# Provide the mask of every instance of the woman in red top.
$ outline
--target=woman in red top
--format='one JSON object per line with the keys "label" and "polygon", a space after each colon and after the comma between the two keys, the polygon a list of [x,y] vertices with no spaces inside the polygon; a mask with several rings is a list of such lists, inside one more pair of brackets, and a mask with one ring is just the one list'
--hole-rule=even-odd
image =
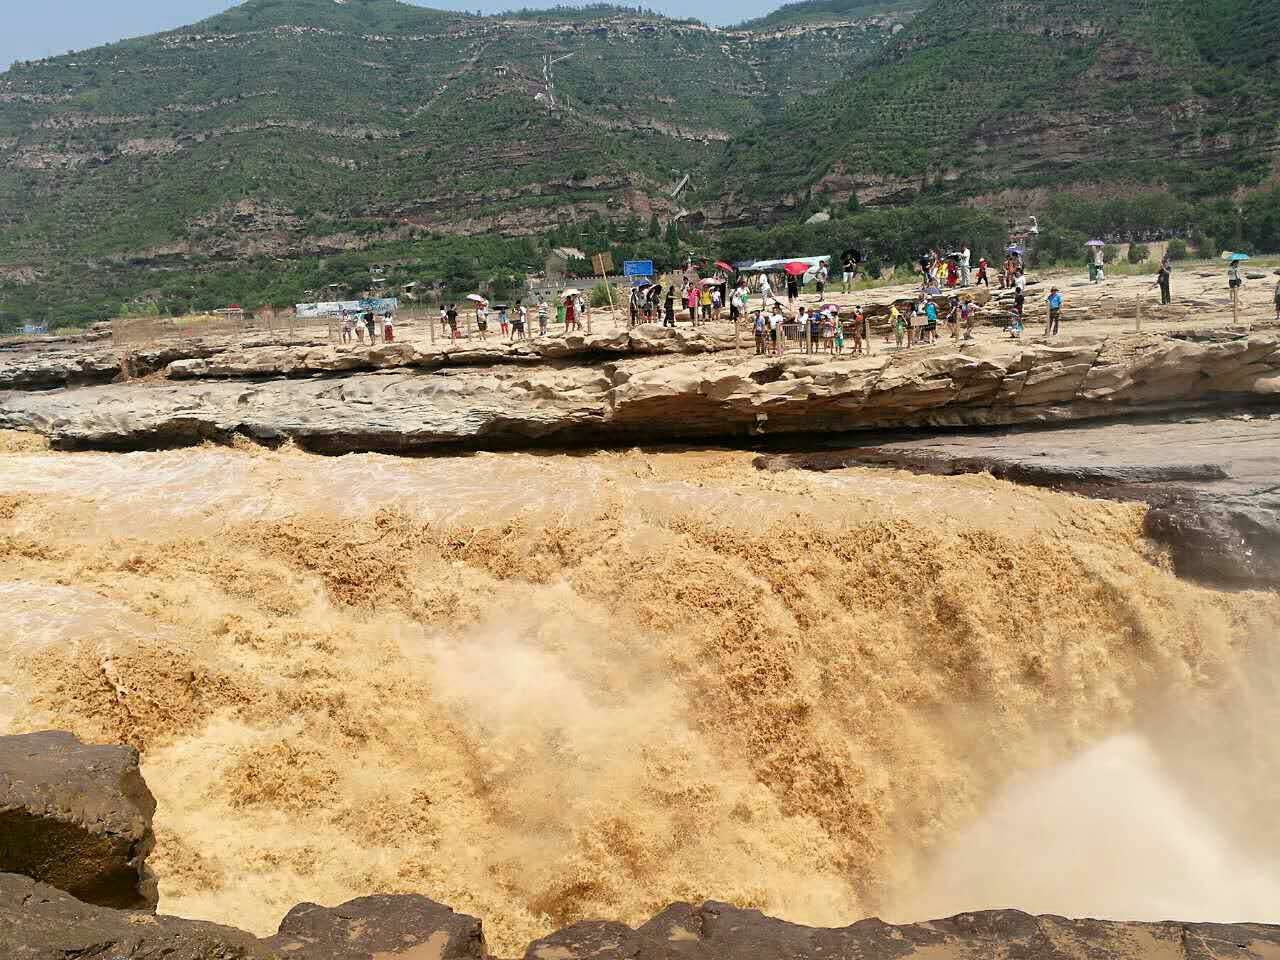
{"label": "woman in red top", "polygon": [[576,322],[575,317],[575,302],[573,297],[566,298],[565,315],[565,330],[566,334],[575,327]]}

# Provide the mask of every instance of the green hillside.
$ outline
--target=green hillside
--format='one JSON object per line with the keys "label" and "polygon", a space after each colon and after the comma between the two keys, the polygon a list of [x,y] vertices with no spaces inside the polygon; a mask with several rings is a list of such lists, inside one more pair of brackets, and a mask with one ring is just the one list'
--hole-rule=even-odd
{"label": "green hillside", "polygon": [[[778,116],[791,98],[824,91],[850,68],[883,50],[889,26],[814,28],[786,41],[606,6],[477,17],[431,10],[387,0],[251,0],[225,13],[176,31],[14,67],[0,78],[0,309],[10,316],[58,314],[81,299],[97,310],[164,283],[167,273],[222,269],[263,255],[289,261],[407,239],[413,232],[533,234],[586,217],[667,219],[678,211],[669,194],[679,179],[707,168],[731,139]],[[787,90],[792,65],[820,54],[828,66]],[[564,59],[554,65],[554,109],[542,75],[547,55]]]}
{"label": "green hillside", "polygon": [[1001,190],[1049,188],[1072,184],[1127,184],[1169,189],[1191,197],[1218,195],[1263,182],[1275,169],[1280,113],[1280,6],[1268,0],[1191,4],[1178,0],[954,0],[925,9],[868,68],[854,71],[823,98],[790,106],[777,128],[740,137],[730,144],[716,169],[739,197],[780,194],[783,183],[794,193],[810,190],[842,200],[854,189],[864,202],[906,202],[925,192],[932,200],[964,199]]}
{"label": "green hillside", "polygon": [[[690,232],[794,222],[821,208],[980,204],[1000,218],[1037,209],[1067,209],[1054,195],[1070,189],[1097,199],[1167,193],[1159,230],[1212,205],[1212,236],[1245,236],[1240,212],[1263,202],[1240,196],[1275,177],[1280,119],[1280,6],[1272,0],[919,0],[805,0],[728,31],[606,4],[475,17],[384,0],[252,0],[191,27],[32,63],[18,63],[0,77],[0,327],[31,318],[81,322],[104,317],[141,298],[180,308],[235,300],[280,303],[376,264],[394,264],[402,277],[463,284],[535,270],[551,243],[623,243],[675,257]],[[543,74],[547,58],[554,58],[554,109]]]}
{"label": "green hillside", "polygon": [[776,10],[764,16],[743,22],[740,29],[747,30],[777,30],[807,24],[860,19],[882,16],[900,16],[918,11],[928,5],[927,0],[799,0],[799,2],[786,3]]}

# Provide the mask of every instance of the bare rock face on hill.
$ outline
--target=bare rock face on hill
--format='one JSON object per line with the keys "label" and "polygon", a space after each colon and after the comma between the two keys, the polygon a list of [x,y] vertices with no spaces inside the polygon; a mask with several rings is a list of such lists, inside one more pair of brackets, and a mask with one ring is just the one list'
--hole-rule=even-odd
{"label": "bare rock face on hill", "polygon": [[283,956],[305,960],[411,960],[418,957],[431,960],[483,960],[488,956],[481,921],[423,897],[412,895],[379,895],[355,899],[333,908],[306,903],[293,907],[282,921],[278,934],[264,942]]}
{"label": "bare rock face on hill", "polygon": [[582,922],[530,944],[524,960],[729,960],[736,957],[763,960],[986,960],[995,956],[1014,960],[1129,960],[1136,957],[1162,957],[1204,960],[1267,958],[1280,948],[1280,928],[1248,924],[1124,923],[1030,915],[1014,910],[984,911],[919,924],[891,925],[872,918],[841,928],[825,929],[796,925],[721,903],[708,902],[699,906],[676,903],[636,930],[618,923]]}
{"label": "bare rock face on hill", "polygon": [[87,745],[68,732],[50,731],[0,738],[0,872],[24,874],[65,891],[86,902],[108,907],[154,910],[157,900],[156,885],[144,862],[155,844],[151,825],[156,803],[139,771],[139,753],[131,747]]}
{"label": "bare rock face on hill", "polygon": [[6,960],[112,960],[134,958],[173,960],[274,960],[278,956],[248,933],[212,924],[96,906],[85,903],[64,892],[24,876],[0,873],[0,955]]}

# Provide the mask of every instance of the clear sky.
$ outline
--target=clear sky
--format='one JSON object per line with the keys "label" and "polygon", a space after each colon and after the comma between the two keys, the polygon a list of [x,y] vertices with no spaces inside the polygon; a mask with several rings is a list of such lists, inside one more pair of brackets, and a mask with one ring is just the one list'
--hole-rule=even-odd
{"label": "clear sky", "polygon": [[[36,59],[185,25],[236,5],[230,0],[34,0],[0,0],[0,71],[16,60]],[[735,23],[767,12],[781,5],[782,0],[692,0],[682,3],[665,0],[631,0],[623,5],[639,6],[685,17],[693,16],[713,24]],[[555,0],[435,0],[418,5],[491,13],[513,8],[553,6]]]}

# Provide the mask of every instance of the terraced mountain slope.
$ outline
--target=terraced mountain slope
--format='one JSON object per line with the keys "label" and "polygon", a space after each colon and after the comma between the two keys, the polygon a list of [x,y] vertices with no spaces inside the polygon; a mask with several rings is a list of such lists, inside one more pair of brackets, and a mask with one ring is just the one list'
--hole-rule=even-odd
{"label": "terraced mountain slope", "polygon": [[[100,286],[124,264],[161,268],[193,258],[234,262],[260,255],[287,257],[350,248],[374,233],[540,233],[550,225],[595,213],[607,218],[671,216],[674,184],[712,161],[728,140],[777,116],[788,98],[820,92],[879,49],[902,20],[889,14],[807,23],[800,31],[725,31],[608,6],[480,18],[382,0],[252,0],[193,27],[11,68],[0,81],[0,280]],[[544,73],[547,57],[563,58],[552,67],[552,103]],[[819,60],[822,70],[797,69]]]}
{"label": "terraced mountain slope", "polygon": [[1089,184],[1116,190],[1163,187],[1194,197],[1224,195],[1239,187],[1257,184],[1276,173],[1280,135],[1280,7],[1269,0],[1197,3],[1171,0],[959,0],[931,5],[902,30],[870,66],[851,72],[820,103],[798,102],[765,134],[747,134],[730,144],[710,179],[727,187],[715,200],[714,218],[745,222],[758,215],[760,196],[777,199],[779,216],[809,191],[842,200],[855,190],[863,202],[905,202],[921,194],[944,200],[992,199],[996,192]]}

